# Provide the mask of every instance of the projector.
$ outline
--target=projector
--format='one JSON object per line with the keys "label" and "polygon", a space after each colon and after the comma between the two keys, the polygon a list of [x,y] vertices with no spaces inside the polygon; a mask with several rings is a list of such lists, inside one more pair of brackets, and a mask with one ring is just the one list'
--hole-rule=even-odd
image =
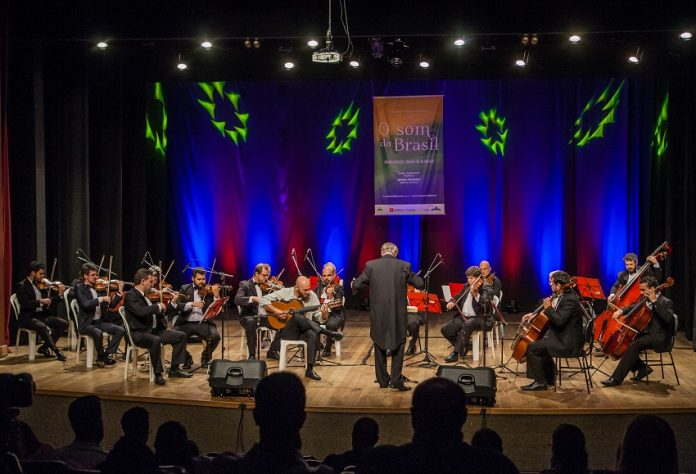
{"label": "projector", "polygon": [[335,51],[320,51],[312,53],[312,61],[319,63],[337,63],[341,62],[342,58],[341,54]]}

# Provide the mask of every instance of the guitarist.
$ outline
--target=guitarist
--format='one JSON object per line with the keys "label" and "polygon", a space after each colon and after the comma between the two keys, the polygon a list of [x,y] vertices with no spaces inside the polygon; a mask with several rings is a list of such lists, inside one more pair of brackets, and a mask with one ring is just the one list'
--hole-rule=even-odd
{"label": "guitarist", "polygon": [[[535,391],[546,390],[547,386],[555,384],[555,370],[553,357],[573,357],[581,351],[583,343],[583,318],[577,293],[570,286],[570,275],[563,271],[555,271],[550,275],[552,291],[558,295],[553,298],[544,298],[543,303],[543,312],[549,319],[549,326],[542,338],[529,344],[525,356],[527,363],[527,377],[533,379],[533,383],[520,387],[526,391]],[[523,322],[529,320],[533,315],[528,314],[523,317]]]}
{"label": "guitarist", "polygon": [[[318,348],[318,334],[325,334],[329,339],[341,340],[344,334],[324,329],[313,319],[328,315],[329,309],[326,305],[321,305],[318,296],[312,291],[309,279],[304,276],[300,276],[296,279],[295,286],[288,288],[284,288],[264,296],[259,305],[264,308],[270,318],[276,318],[286,323],[285,327],[280,331],[280,339],[289,340],[302,340],[307,342],[307,369],[305,373],[306,377],[315,380],[321,380],[320,376],[314,371],[314,365]],[[273,305],[273,302],[287,302],[299,299],[304,307],[317,307],[317,310],[295,315],[290,315]],[[276,350],[273,346],[277,343],[279,346],[280,342],[277,338],[270,348]]]}
{"label": "guitarist", "polygon": [[[611,377],[601,382],[605,386],[610,387],[620,385],[630,370],[636,372],[632,380],[638,381],[648,376],[653,370],[640,359],[640,355],[643,350],[650,349],[660,352],[669,351],[671,338],[674,333],[674,325],[673,302],[655,289],[659,284],[653,276],[643,276],[640,281],[640,289],[642,296],[647,299],[647,306],[651,311],[653,316],[645,332],[641,334],[630,344]],[[622,314],[628,314],[636,305],[632,305],[626,308],[618,309],[613,315],[616,319]]]}

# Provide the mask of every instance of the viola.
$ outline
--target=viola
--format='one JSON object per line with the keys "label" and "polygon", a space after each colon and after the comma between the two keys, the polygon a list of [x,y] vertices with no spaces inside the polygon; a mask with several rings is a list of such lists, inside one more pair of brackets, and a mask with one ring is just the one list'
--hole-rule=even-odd
{"label": "viola", "polygon": [[[635,276],[625,285],[618,290],[612,302],[616,307],[621,308],[627,307],[638,301],[641,296],[639,288],[639,282],[640,278],[652,264],[647,260],[636,272]],[[594,319],[594,339],[602,344],[606,344],[611,335],[621,327],[613,318],[613,310],[609,307]],[[663,260],[671,253],[672,248],[669,242],[665,241],[650,255],[655,257],[659,261]]]}
{"label": "viola", "polygon": [[[652,320],[652,313],[647,306],[648,299],[644,296],[629,313],[620,316],[615,320],[620,327],[610,335],[602,350],[604,353],[613,359],[620,359],[633,341],[640,333],[646,329]],[[670,277],[662,284],[655,288],[656,293],[657,292],[674,284],[674,279]]]}
{"label": "viola", "polygon": [[[517,333],[512,345],[512,357],[517,361],[521,363],[525,362],[527,347],[537,340],[541,339],[548,328],[550,320],[543,312],[544,307],[543,303],[531,313],[532,317],[525,322],[520,323]],[[550,298],[558,297],[568,289],[574,287],[576,283],[573,277],[571,281],[560,288],[558,292],[553,293]]]}
{"label": "viola", "polygon": [[483,277],[483,274],[479,275],[463,293],[457,298],[453,298],[449,301],[455,304],[453,305],[458,311],[463,318],[465,316],[462,310],[459,306],[459,301],[465,301],[467,297],[472,289],[478,290],[482,285],[483,287],[484,282],[488,281],[492,282],[495,274],[494,272],[490,273],[488,277]]}

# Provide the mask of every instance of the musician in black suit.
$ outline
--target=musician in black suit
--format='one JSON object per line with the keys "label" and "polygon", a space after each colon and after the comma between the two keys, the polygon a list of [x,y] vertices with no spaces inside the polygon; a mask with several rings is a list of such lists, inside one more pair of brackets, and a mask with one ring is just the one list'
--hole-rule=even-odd
{"label": "musician in black suit", "polygon": [[[42,294],[38,287],[45,279],[45,265],[37,261],[32,261],[29,266],[28,276],[17,285],[16,294],[20,308],[18,319],[19,327],[34,330],[44,342],[37,351],[47,357],[55,357],[61,361],[65,361],[66,357],[57,347],[56,343],[66,330],[68,326],[67,322],[63,319],[52,315],[51,308],[55,310],[55,306],[62,301],[64,288],[60,286],[56,295],[52,296]],[[48,331],[49,326],[52,332]]]}
{"label": "musician in black suit", "polygon": [[[578,295],[570,286],[570,276],[565,271],[555,271],[550,275],[552,291],[558,296],[543,299],[543,314],[549,318],[548,328],[542,338],[529,344],[525,355],[527,364],[527,377],[534,380],[531,384],[520,387],[527,391],[546,390],[548,385],[555,385],[555,368],[553,357],[575,357],[581,353],[583,342],[583,318]],[[528,314],[523,317],[522,322],[528,321],[534,315]]]}
{"label": "musician in black suit", "polygon": [[175,299],[168,305],[152,302],[145,296],[152,287],[153,279],[149,269],[141,268],[136,273],[133,280],[135,284],[134,288],[126,293],[124,306],[127,320],[133,340],[136,346],[148,349],[152,366],[155,374],[155,383],[163,386],[165,382],[162,375],[163,369],[160,352],[162,343],[173,345],[172,362],[168,377],[176,377],[187,378],[193,375],[180,369],[179,366],[185,362],[186,352],[186,334],[180,331],[168,330],[165,319],[165,313],[176,308],[173,303]]}
{"label": "musician in black suit", "polygon": [[[323,266],[321,277],[317,283],[314,293],[318,296],[321,303],[332,301],[342,301],[344,296],[344,291],[343,286],[336,282],[336,267],[332,262],[328,262]],[[343,306],[341,305],[330,310],[325,321],[323,323],[328,331],[335,331],[342,329],[345,323],[345,316]],[[326,340],[322,354],[323,358],[331,356],[331,348],[334,341],[330,338],[326,338]]]}
{"label": "musician in black suit", "polygon": [[[220,298],[220,290],[219,285],[212,285],[209,292],[206,288],[207,283],[205,270],[201,268],[193,268],[192,283],[183,285],[180,289],[177,307],[179,314],[175,321],[174,329],[185,333],[189,336],[195,335],[200,337],[206,344],[201,357],[201,366],[205,368],[209,366],[214,352],[221,340],[215,322],[211,319],[203,321],[203,316],[211,304]],[[190,368],[192,360],[188,352],[184,369]],[[200,293],[205,294],[202,298]]]}
{"label": "musician in black suit", "polygon": [[444,362],[455,362],[466,357],[469,348],[472,333],[477,330],[483,331],[491,329],[493,322],[489,306],[492,296],[492,286],[484,286],[481,269],[477,266],[471,266],[466,270],[467,284],[445,305],[448,311],[457,308],[452,319],[441,328],[441,333],[453,346],[452,352],[444,358]]}
{"label": "musician in black suit", "polygon": [[[240,323],[244,330],[246,335],[248,349],[249,359],[254,359],[256,356],[257,334],[257,325],[260,326],[270,328],[263,308],[259,306],[263,293],[261,286],[267,284],[271,273],[271,268],[269,264],[263,263],[258,263],[255,267],[253,276],[250,280],[241,281],[235,296],[235,304],[240,308]],[[278,355],[270,350],[267,357],[277,359]]]}
{"label": "musician in black suit", "polygon": [[[407,331],[407,285],[410,284],[420,289],[425,285],[423,279],[412,271],[410,263],[396,258],[398,254],[398,247],[389,241],[380,246],[381,257],[367,262],[365,268],[359,277],[352,282],[351,287],[355,294],[361,287],[369,287],[371,320],[370,335],[374,345],[376,375],[380,388],[389,388],[400,391],[406,391],[411,389],[405,386],[401,375]],[[391,376],[387,370],[387,351],[391,351],[392,361]]]}
{"label": "musician in black suit", "polygon": [[[105,317],[110,307],[115,307],[122,299],[123,282],[119,282],[117,294],[113,298],[109,295],[99,296],[95,288],[98,272],[96,265],[89,263],[84,263],[81,267],[82,282],[75,286],[75,294],[79,309],[77,317],[78,323],[77,331],[81,334],[86,334],[92,338],[97,352],[97,365],[101,367],[105,365],[112,365],[117,362],[109,356],[117,351],[125,332],[123,328],[115,324],[106,321]],[[103,332],[112,336],[105,351],[103,344]]]}
{"label": "musician in black suit", "polygon": [[495,275],[491,275],[491,266],[489,262],[485,260],[482,260],[479,265],[483,279],[484,279],[483,286],[488,288],[488,292],[491,297],[495,297],[500,298],[502,293],[502,283],[500,279]]}
{"label": "musician in black suit", "polygon": [[[627,253],[623,258],[625,269],[618,274],[617,279],[611,288],[608,300],[611,302],[618,290],[626,285],[631,278],[631,280],[637,276],[638,268],[638,256],[634,253]],[[652,264],[643,274],[643,276],[651,276],[659,280],[661,275],[661,270],[659,262],[656,257],[651,255],[645,259]]]}
{"label": "musician in black suit", "polygon": [[[649,375],[653,370],[640,359],[641,352],[647,349],[653,349],[658,352],[664,352],[669,350],[675,329],[675,322],[673,310],[673,302],[656,290],[658,283],[654,277],[648,276],[640,278],[640,290],[643,297],[647,299],[646,305],[652,314],[652,318],[646,329],[635,338],[630,344],[610,378],[601,382],[606,387],[616,386],[621,384],[630,370],[636,373],[632,380],[640,380]],[[636,308],[637,303],[628,307],[615,311],[613,318],[617,318],[623,314],[627,314]]]}

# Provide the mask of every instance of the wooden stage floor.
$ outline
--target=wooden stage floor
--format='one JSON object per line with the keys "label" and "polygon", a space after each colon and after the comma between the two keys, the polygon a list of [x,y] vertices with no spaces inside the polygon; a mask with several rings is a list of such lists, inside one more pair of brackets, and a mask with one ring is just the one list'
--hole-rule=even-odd
{"label": "wooden stage floor", "polygon": [[[523,392],[519,387],[530,382],[524,375],[524,365],[519,366],[520,376],[498,379],[497,404],[487,412],[492,415],[521,414],[617,414],[647,412],[654,413],[696,413],[696,355],[690,342],[680,333],[673,352],[681,384],[677,386],[671,366],[665,369],[665,380],[659,380],[659,370],[655,371],[649,383],[627,381],[620,387],[606,388],[598,383],[608,376],[598,372],[593,377],[594,387],[588,396],[581,373],[564,381],[558,392]],[[210,395],[206,373],[200,370],[190,379],[171,379],[162,387],[149,382],[146,369],[141,367],[139,374],[123,379],[123,361],[111,367],[86,369],[84,353],[79,365],[75,365],[75,352],[67,351],[68,361],[64,363],[38,355],[33,363],[27,360],[27,346],[20,346],[19,352],[0,360],[0,372],[29,372],[34,376],[38,394],[49,395],[74,396],[94,393],[105,399],[218,407],[233,407],[250,401],[245,397],[215,398]],[[329,360],[340,365],[317,365],[316,370],[322,377],[321,382],[303,378],[307,391],[307,410],[312,412],[377,413],[408,413],[412,391],[401,393],[379,388],[375,382],[373,358],[365,365],[360,364],[371,344],[366,313],[350,311],[340,357],[332,356]],[[240,360],[241,327],[235,319],[225,322],[226,359]],[[449,352],[448,343],[440,335],[441,320],[432,319],[430,331],[430,350],[440,364]],[[405,362],[404,374],[411,380],[410,386],[435,375],[436,369],[407,364],[423,360],[422,354]],[[610,374],[617,362],[595,357],[594,366],[603,363],[601,370]],[[500,363],[500,348],[496,347],[494,359],[489,351],[487,358],[488,366]],[[201,344],[188,346],[196,361],[200,359]],[[509,358],[510,341],[504,340],[503,359]],[[513,337],[517,325],[511,324],[506,328],[506,337]],[[278,361],[268,361],[269,374],[278,370]],[[302,377],[303,367],[288,368]],[[214,356],[220,357],[220,347]]]}

